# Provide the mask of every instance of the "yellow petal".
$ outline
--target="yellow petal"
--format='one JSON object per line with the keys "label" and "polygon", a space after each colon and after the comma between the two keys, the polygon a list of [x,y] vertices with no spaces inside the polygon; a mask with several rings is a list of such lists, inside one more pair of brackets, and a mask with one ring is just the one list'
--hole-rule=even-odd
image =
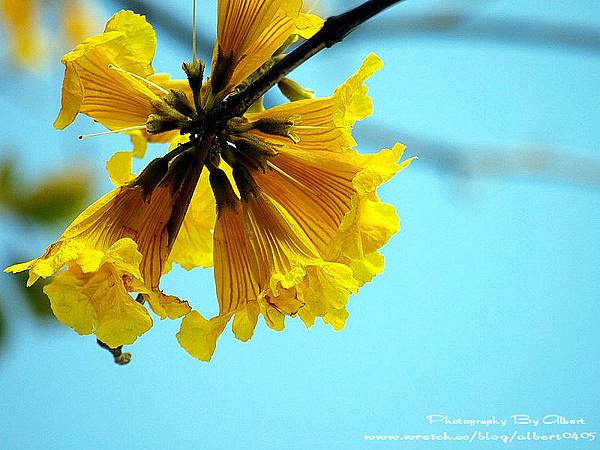
{"label": "yellow petal", "polygon": [[[261,263],[265,263],[279,273],[285,273],[293,267],[293,262],[317,257],[318,253],[316,249],[286,209],[259,191],[256,195],[252,195],[243,202],[244,209],[248,222],[247,226],[254,239],[249,240],[259,262],[259,269],[263,268]],[[276,255],[273,251],[273,243],[277,243],[277,248],[282,255]]]}
{"label": "yellow petal", "polygon": [[216,217],[216,204],[208,180],[208,174],[206,170],[201,176],[188,210],[169,257],[169,263],[175,262],[185,269],[190,270],[196,267],[210,267],[213,263],[213,236],[212,231],[215,225]]}
{"label": "yellow petal", "polygon": [[308,266],[307,272],[307,285],[305,295],[310,304],[321,302],[327,306],[327,310],[343,308],[347,303],[349,294],[358,292],[358,285],[353,276],[352,270],[347,266],[343,264],[332,262],[324,262],[317,265]]}
{"label": "yellow petal", "polygon": [[198,311],[193,311],[184,317],[181,324],[180,330],[177,334],[177,339],[180,344],[191,356],[204,361],[210,361],[215,349],[217,339],[222,333],[227,323],[230,319],[232,315],[219,316],[209,320],[204,319]]}
{"label": "yellow petal", "polygon": [[219,315],[209,320],[204,319],[196,310],[186,315],[182,322],[177,338],[183,348],[194,357],[206,361],[210,360],[215,349],[217,340],[229,320],[235,314],[233,329],[235,335],[241,340],[249,340],[257,323],[258,312],[257,300],[260,287],[256,278],[256,263],[249,252],[243,218],[240,205],[236,204],[220,209],[214,233],[214,268],[217,297],[219,304]]}
{"label": "yellow petal", "polygon": [[346,152],[349,147],[354,147],[356,143],[351,134],[352,128],[356,121],[364,119],[372,113],[372,102],[368,94],[368,89],[363,83],[384,65],[376,55],[372,54],[365,59],[360,69],[335,91],[334,95],[326,98],[306,99],[277,106],[262,112],[244,115],[249,120],[254,121],[262,118],[281,119],[287,120],[293,117],[297,117],[297,125],[290,130],[299,137],[299,142],[293,143],[286,137],[267,135],[257,132],[252,133],[270,142],[283,146],[282,151],[293,150],[311,152]]}
{"label": "yellow petal", "polygon": [[373,278],[384,271],[384,257],[380,253],[376,251],[366,255],[362,258],[353,260],[349,263],[349,266],[352,270],[354,278],[358,281],[360,287],[361,286],[368,282],[372,281]]}
{"label": "yellow petal", "polygon": [[276,331],[280,331],[284,330],[285,326],[285,315],[275,307],[264,301],[259,302],[260,310],[268,327]]}
{"label": "yellow petal", "polygon": [[133,284],[131,290],[142,293],[145,300],[147,300],[153,312],[162,319],[168,318],[173,320],[184,316],[190,312],[191,308],[188,302],[181,300],[177,297],[172,295],[167,295],[158,289],[150,290],[139,284]]}
{"label": "yellow petal", "polygon": [[298,126],[291,129],[300,138],[298,143],[291,142],[287,137],[268,135],[253,131],[252,133],[271,143],[282,145],[286,148],[310,151],[322,151],[339,152],[355,146],[356,142],[351,135],[351,127],[342,125],[335,122],[334,117],[337,113],[337,104],[335,97],[306,99],[279,105],[262,112],[245,114],[246,119],[253,121],[263,118],[282,119],[286,120],[292,117],[299,117]]}
{"label": "yellow petal", "polygon": [[232,326],[232,330],[236,338],[244,342],[250,340],[257,324],[260,310],[257,302],[252,301],[241,307],[236,310]]}
{"label": "yellow petal", "polygon": [[285,42],[296,30],[295,21],[299,14],[299,5],[301,2],[296,0],[288,3],[295,3],[295,5],[290,5],[286,8],[281,8],[273,17],[267,26],[257,39],[250,43],[244,51],[244,54],[237,64],[229,83],[230,86],[237,86],[252,74],[271,58],[271,57]]}
{"label": "yellow petal", "polygon": [[256,174],[255,179],[258,185],[272,198],[282,205],[298,224],[321,253],[326,252],[344,217],[351,208],[352,198],[356,192],[352,182],[360,168],[338,160],[329,158],[325,153],[287,152],[276,157],[273,162],[273,166],[263,174]]}
{"label": "yellow petal", "polygon": [[336,330],[343,328],[343,324],[339,322],[332,323],[324,319],[331,314],[337,316],[339,310],[344,310],[350,294],[358,292],[359,283],[354,277],[352,269],[344,264],[332,262],[319,262],[307,267],[307,275],[301,287],[307,305],[299,311],[300,317],[308,327],[312,326],[316,317],[322,317],[325,323],[331,323]]}
{"label": "yellow petal", "polygon": [[329,311],[323,318],[324,323],[329,324],[335,329],[333,330],[339,331],[343,329],[345,325],[347,318],[349,314],[345,308],[339,309],[333,309]]}
{"label": "yellow petal", "polygon": [[140,130],[135,130],[127,133],[133,146],[133,150],[132,150],[134,158],[144,158],[147,149],[148,139],[148,135]]}
{"label": "yellow petal", "polygon": [[[90,300],[90,296],[86,295],[83,291],[86,284],[85,278],[85,274],[75,268],[57,275],[51,283],[44,287],[44,291],[50,299],[53,312],[59,321],[72,328],[80,334],[85,335],[95,332],[96,316],[95,310]],[[90,292],[93,288],[100,289],[100,283],[91,287]]]}
{"label": "yellow petal", "polygon": [[232,53],[236,61],[243,57],[248,46],[253,43],[268,26],[271,21],[283,2],[283,0],[220,0],[218,3],[218,24],[217,41],[225,55]]}
{"label": "yellow petal", "polygon": [[85,247],[83,243],[79,242],[62,242],[60,241],[51,245],[41,257],[27,262],[11,266],[5,269],[5,271],[14,273],[26,270],[30,270],[27,286],[31,286],[40,278],[46,278],[51,276],[59,270],[66,264],[77,259]]}
{"label": "yellow petal", "polygon": [[377,250],[383,246],[390,238],[400,230],[400,226],[399,219],[393,206],[382,202],[375,195],[362,199],[359,212],[360,218],[360,230],[363,247],[363,251],[368,254]]}
{"label": "yellow petal", "polygon": [[338,126],[352,126],[356,121],[362,120],[372,114],[372,99],[367,95],[368,89],[363,83],[383,67],[383,61],[376,55],[371,52],[367,57],[358,71],[341,86],[336,89],[334,96],[337,100],[337,110],[334,116],[334,120]]}
{"label": "yellow petal", "polygon": [[116,129],[144,125],[152,110],[151,101],[158,99],[158,95],[144,83],[126,74],[108,68],[110,64],[143,77],[150,75],[153,71],[151,65],[156,39],[152,28],[143,17],[129,11],[121,11],[113,16],[108,23],[104,33],[86,40],[62,58],[65,69],[60,112],[54,124],[56,128],[63,129],[71,123],[79,112],[86,114],[111,129]]}
{"label": "yellow petal", "polygon": [[408,167],[415,158],[410,158],[399,164],[398,163],[403,155],[405,148],[404,144],[396,143],[392,149],[384,149],[377,153],[369,155],[357,155],[355,159],[364,167],[352,182],[359,193],[365,193],[374,192],[376,188],[390,179],[398,172]]}
{"label": "yellow petal", "polygon": [[102,262],[110,263],[114,270],[118,271],[120,273],[125,273],[129,276],[139,280],[143,279],[140,270],[140,265],[143,259],[143,255],[138,250],[138,246],[135,241],[129,238],[125,238],[119,240],[109,247],[102,258]]}
{"label": "yellow petal", "polygon": [[256,263],[248,249],[246,232],[242,215],[240,210],[227,209],[219,214],[214,234],[214,270],[219,310],[221,315],[236,311],[239,307],[243,307],[249,302],[257,300],[260,287],[256,275]]}
{"label": "yellow petal", "polygon": [[351,269],[336,262],[325,262],[319,257],[319,253],[301,227],[284,208],[260,193],[246,198],[243,203],[247,218],[248,241],[258,261],[259,280],[262,290],[259,299],[259,306],[268,326],[276,330],[283,329],[285,316],[302,315],[305,308],[309,307],[315,315],[322,316],[330,309],[345,305],[349,294],[357,290],[357,282],[353,278]]}
{"label": "yellow petal", "polygon": [[[297,29],[297,22],[302,4],[302,0],[220,0],[219,4],[218,27],[218,37],[213,60],[216,61],[219,49],[223,55],[231,55],[230,77],[225,89],[234,87],[238,85],[270,59],[271,57]],[[306,33],[310,33],[310,24],[305,21],[298,24],[306,28]]]}
{"label": "yellow petal", "polygon": [[361,285],[371,280],[374,276],[383,271],[384,264],[383,257],[377,252],[400,228],[399,220],[394,207],[380,201],[375,190],[383,183],[387,181],[399,171],[407,167],[414,158],[399,162],[405,148],[400,144],[396,144],[392,150],[385,149],[375,154],[369,155],[356,155],[351,156],[362,168],[353,181],[357,193],[352,200],[352,208],[344,218],[341,224],[337,235],[330,245],[330,250],[327,256],[349,265],[352,269],[355,277]]}
{"label": "yellow petal", "polygon": [[107,171],[112,183],[116,186],[121,186],[127,183],[136,177],[132,172],[132,167],[133,151],[128,152],[117,152],[107,161],[106,166]]}
{"label": "yellow petal", "polygon": [[324,23],[324,19],[315,14],[305,13],[300,13],[298,17],[295,21],[295,27],[296,25],[295,34],[296,34],[305,39],[309,39],[321,29]]}
{"label": "yellow petal", "polygon": [[105,33],[116,32],[120,33],[125,37],[117,42],[113,42],[111,49],[117,53],[115,57],[115,63],[118,67],[141,76],[146,76],[151,75],[154,71],[151,65],[154,57],[156,46],[156,35],[153,29],[144,16],[137,14],[132,11],[122,10],[113,15],[106,24]]}
{"label": "yellow petal", "polygon": [[139,277],[139,266],[142,256],[136,249],[136,243],[129,239],[124,239],[111,246],[102,259],[97,271],[86,273],[77,265],[73,265],[66,271],[60,273],[43,289],[50,299],[53,312],[59,320],[81,334],[95,333],[98,339],[113,348],[132,343],[152,326],[152,321],[146,309],[129,295],[125,281]]}

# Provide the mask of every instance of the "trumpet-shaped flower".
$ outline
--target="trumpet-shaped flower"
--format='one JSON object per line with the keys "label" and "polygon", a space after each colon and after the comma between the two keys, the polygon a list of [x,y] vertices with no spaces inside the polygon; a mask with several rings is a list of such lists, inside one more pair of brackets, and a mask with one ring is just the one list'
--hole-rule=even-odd
{"label": "trumpet-shaped flower", "polygon": [[307,39],[320,29],[323,23],[319,16],[302,12],[302,0],[252,0],[244,2],[237,0],[220,0],[218,4],[218,23],[217,42],[214,49],[212,79],[212,89],[215,95],[223,91],[227,93],[244,82],[263,65],[295,34]]}
{"label": "trumpet-shaped flower", "polygon": [[[404,148],[401,144],[368,156],[357,152],[351,131],[354,123],[370,115],[373,107],[364,82],[384,65],[378,57],[369,54],[362,67],[329,97],[315,98],[290,80],[282,84],[287,97],[304,99],[265,110],[258,105],[229,120],[205,120],[231,92],[243,90],[278,61],[292,42],[314,35],[324,23],[319,17],[304,12],[302,0],[218,0],[218,35],[209,79],[204,83],[204,65],[198,61],[183,65],[188,85],[154,73],[152,63],[156,42],[154,31],[142,16],[123,10],[111,18],[102,34],[86,40],[62,58],[65,68],[61,110],[54,126],[66,128],[81,112],[112,130],[134,133],[134,151],[116,153],[107,164],[109,175],[118,187],[87,209],[39,259],[11,267],[9,271],[30,270],[29,282],[58,273],[46,289],[57,317],[80,333],[93,333],[110,346],[131,342],[151,326],[147,311],[128,294],[138,293],[160,317],[183,318],[177,338],[184,349],[197,358],[208,361],[215,351],[217,340],[229,322],[236,337],[245,342],[252,337],[260,317],[274,330],[284,329],[286,317],[298,317],[310,328],[318,317],[338,331],[346,325],[348,298],[383,269],[383,257],[378,251],[400,227],[394,208],[380,201],[375,190],[411,162],[401,160]],[[219,313],[208,320],[179,299],[161,293],[158,282],[174,261],[186,269],[213,265]],[[171,140],[170,152],[152,162],[138,177],[131,173],[131,156],[142,156],[146,140]]]}
{"label": "trumpet-shaped flower", "polygon": [[111,18],[102,34],[85,40],[61,59],[66,68],[62,92],[62,106],[54,126],[61,129],[72,123],[78,113],[83,113],[111,129],[127,128],[144,125],[153,110],[152,101],[160,101],[160,90],[143,81],[154,73],[152,65],[156,44],[156,37],[154,31],[144,18],[130,11],[122,11]]}
{"label": "trumpet-shaped flower", "polygon": [[[97,314],[105,306],[109,312],[127,306],[132,315],[124,315],[122,327],[127,330],[146,331],[149,327],[141,327],[141,315],[132,313],[141,309],[125,299],[126,292],[136,292],[146,299],[155,313],[160,317],[178,318],[189,311],[189,306],[175,297],[163,294],[159,288],[159,281],[184,214],[178,206],[178,202],[189,202],[189,179],[198,176],[199,170],[194,164],[194,158],[185,153],[176,158],[169,164],[161,160],[156,160],[130,184],[122,186],[109,193],[85,210],[65,231],[59,240],[50,246],[41,257],[28,262],[9,267],[6,271],[13,272],[29,270],[28,286],[40,279],[52,276],[66,266],[70,269],[61,273],[45,288],[58,318],[79,332],[103,329],[90,315]],[[115,339],[107,341],[97,333],[98,338],[110,346],[131,343],[133,334],[116,334]],[[113,305],[109,296],[105,301],[113,306],[102,305],[102,299],[108,285],[121,299]],[[65,315],[66,302],[76,302],[82,315],[78,317]],[[114,269],[123,250],[126,254],[127,263]],[[131,323],[127,322],[127,317],[138,320]],[[144,317],[144,323],[148,324],[148,320]],[[126,336],[126,340],[116,342]]]}
{"label": "trumpet-shaped flower", "polygon": [[[350,131],[355,122],[368,116],[373,108],[364,81],[383,65],[375,55],[370,55],[359,70],[329,98],[305,100],[246,115],[244,120],[234,122],[231,129],[250,134],[243,141],[231,136],[236,148],[225,151],[225,158],[233,167],[232,177],[215,168],[211,177],[218,213],[214,236],[214,258],[219,314],[208,321],[196,310],[184,317],[178,338],[182,346],[195,357],[208,361],[214,352],[217,339],[233,317],[233,333],[241,340],[250,339],[261,313],[270,328],[283,330],[285,316],[298,316],[310,327],[318,316],[337,330],[343,328],[348,314],[345,307],[350,294],[383,270],[383,257],[378,251],[400,227],[393,207],[379,201],[375,189],[412,161],[399,162],[405,149],[402,145],[370,155],[362,155],[349,148],[355,144]],[[235,181],[236,190],[229,186],[230,181]]]}

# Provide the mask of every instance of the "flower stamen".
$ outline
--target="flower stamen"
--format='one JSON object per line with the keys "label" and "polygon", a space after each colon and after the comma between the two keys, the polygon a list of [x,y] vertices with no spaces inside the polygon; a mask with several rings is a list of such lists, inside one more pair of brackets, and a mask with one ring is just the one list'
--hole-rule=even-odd
{"label": "flower stamen", "polygon": [[131,72],[127,71],[116,66],[110,63],[108,66],[109,69],[114,70],[121,73],[129,75],[138,80],[158,90],[165,95],[167,95],[170,93],[167,90],[155,83],[141,76]]}
{"label": "flower stamen", "polygon": [[91,137],[95,137],[108,135],[125,132],[132,131],[141,130],[145,130],[147,126],[143,125],[139,125],[141,126],[135,126],[122,128],[120,129],[88,134],[78,136],[78,139],[83,140]]}
{"label": "flower stamen", "polygon": [[193,62],[197,62],[197,1],[193,0],[193,23],[192,38],[193,42],[192,43],[192,52]]}

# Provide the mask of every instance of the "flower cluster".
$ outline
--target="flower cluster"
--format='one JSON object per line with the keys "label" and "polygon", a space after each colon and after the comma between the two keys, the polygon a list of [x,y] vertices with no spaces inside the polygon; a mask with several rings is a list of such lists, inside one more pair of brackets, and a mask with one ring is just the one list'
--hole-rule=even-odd
{"label": "flower cluster", "polygon": [[[345,326],[347,298],[384,269],[384,262],[379,250],[400,228],[394,208],[379,199],[375,190],[412,161],[401,161],[404,148],[400,143],[374,154],[359,154],[351,132],[354,123],[370,115],[373,107],[364,82],[384,65],[376,55],[368,55],[361,68],[329,97],[316,98],[289,79],[280,80],[280,89],[292,101],[266,110],[259,101],[246,112],[223,123],[206,120],[210,113],[259,77],[283,56],[291,43],[313,36],[324,23],[318,16],[303,12],[302,0],[218,0],[218,33],[210,75],[205,81],[203,64],[198,60],[182,65],[188,80],[173,80],[167,75],[155,73],[152,64],[156,43],[155,32],[142,16],[124,10],[111,17],[103,33],[82,42],[62,59],[65,69],[61,110],[54,125],[62,130],[83,113],[112,130],[131,134],[134,150],[115,154],[106,166],[117,187],[83,212],[39,259],[7,268],[12,272],[29,270],[29,285],[41,277],[56,276],[45,289],[57,318],[81,334],[95,333],[99,340],[112,348],[131,343],[153,325],[146,303],[159,318],[183,318],[177,340],[188,353],[201,360],[210,360],[218,338],[230,321],[234,335],[243,342],[251,338],[261,315],[269,328],[283,330],[285,317],[298,317],[310,328],[318,317],[338,331]],[[160,278],[174,263],[189,269],[214,266],[219,313],[208,320],[186,302],[161,292]],[[144,156],[146,142],[170,142],[168,154],[154,160],[137,176],[131,173],[131,158]]]}

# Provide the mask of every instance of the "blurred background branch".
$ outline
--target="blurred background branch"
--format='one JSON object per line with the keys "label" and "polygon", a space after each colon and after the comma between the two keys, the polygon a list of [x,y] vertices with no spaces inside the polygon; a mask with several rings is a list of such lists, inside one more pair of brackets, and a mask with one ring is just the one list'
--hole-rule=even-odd
{"label": "blurred background branch", "polygon": [[[462,2],[463,6],[446,7],[441,11],[398,16],[384,15],[378,20],[376,33],[366,27],[356,31],[348,40],[364,43],[365,39],[396,39],[407,36],[416,35],[420,37],[447,37],[465,39],[490,40],[547,47],[559,47],[583,50],[600,54],[600,31],[595,28],[513,18],[498,18],[481,15],[482,8],[474,8],[467,2]],[[108,0],[118,7],[132,9],[147,16],[149,21],[185,46],[191,45],[191,16],[164,6],[160,6],[160,2],[151,2],[139,0]],[[212,48],[215,39],[199,30],[199,50],[208,56],[208,49]]]}
{"label": "blurred background branch", "polygon": [[586,157],[571,149],[567,151],[543,143],[533,143],[512,147],[501,147],[493,145],[471,145],[454,144],[416,136],[402,130],[383,127],[381,125],[365,124],[362,129],[365,142],[374,148],[379,148],[382,142],[393,142],[398,139],[410,149],[410,155],[417,155],[420,159],[419,164],[426,164],[438,171],[464,178],[489,177],[501,177],[519,179],[532,179],[576,185],[594,189],[600,189],[600,162],[596,159]]}
{"label": "blurred background branch", "polygon": [[[486,40],[546,47],[552,48],[557,47],[588,51],[594,53],[600,53],[600,30],[587,27],[566,25],[557,23],[536,21],[514,18],[504,18],[482,17],[469,11],[457,9],[431,13],[406,15],[399,17],[383,17],[378,24],[376,39],[395,39],[412,36],[436,38],[441,37],[476,40]],[[349,39],[362,42],[374,34],[362,29]]]}

